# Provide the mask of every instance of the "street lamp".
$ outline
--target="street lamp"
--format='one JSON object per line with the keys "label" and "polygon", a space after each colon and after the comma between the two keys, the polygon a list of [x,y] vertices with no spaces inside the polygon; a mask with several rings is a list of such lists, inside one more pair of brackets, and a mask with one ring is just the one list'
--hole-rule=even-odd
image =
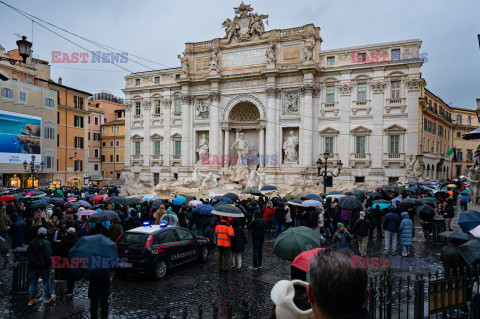
{"label": "street lamp", "polygon": [[45,165],[43,161],[40,163],[40,167],[36,167],[35,164],[35,155],[32,155],[31,159],[31,163],[27,163],[26,159],[23,163],[24,169],[26,173],[30,173],[32,178],[32,186],[34,186],[34,174],[43,172],[44,168],[44,164]]}
{"label": "street lamp", "polygon": [[22,60],[18,60],[6,57],[0,57],[0,61],[5,60],[10,62],[10,64],[14,65],[18,62],[21,62],[26,63],[27,58],[31,55],[31,51],[32,43],[28,41],[27,41],[25,35],[24,37],[23,35],[21,40],[16,41],[18,47],[19,53],[19,54],[22,58]]}
{"label": "street lamp", "polygon": [[340,159],[337,163],[338,172],[339,173],[335,174],[331,171],[328,171],[328,159],[330,155],[328,152],[323,153],[324,162],[319,158],[316,163],[318,172],[317,176],[322,177],[323,177],[324,191],[325,194],[327,186],[332,186],[333,182],[333,177],[338,177],[340,174],[343,164]]}

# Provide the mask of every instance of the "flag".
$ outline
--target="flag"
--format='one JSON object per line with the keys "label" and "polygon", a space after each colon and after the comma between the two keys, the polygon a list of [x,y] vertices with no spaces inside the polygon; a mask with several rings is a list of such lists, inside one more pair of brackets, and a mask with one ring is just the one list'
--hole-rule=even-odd
{"label": "flag", "polygon": [[457,162],[456,152],[456,148],[454,147],[453,147],[447,151],[446,155],[447,155],[451,158],[452,162]]}

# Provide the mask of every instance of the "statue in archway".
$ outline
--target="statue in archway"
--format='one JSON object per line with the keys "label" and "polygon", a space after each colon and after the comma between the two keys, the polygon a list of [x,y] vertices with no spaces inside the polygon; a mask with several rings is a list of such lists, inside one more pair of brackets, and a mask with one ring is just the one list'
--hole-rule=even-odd
{"label": "statue in archway", "polygon": [[198,158],[197,164],[202,163],[202,161],[204,158],[205,157],[208,161],[208,158],[209,144],[205,134],[202,134],[198,145],[196,151],[198,154]]}
{"label": "statue in archway", "polygon": [[289,131],[289,135],[285,140],[283,144],[284,156],[284,163],[297,163],[298,161],[297,144],[298,146],[298,138],[293,130]]}
{"label": "statue in archway", "polygon": [[237,154],[238,157],[237,162],[237,167],[242,165],[243,160],[244,158],[245,160],[249,150],[249,145],[245,138],[243,133],[239,133],[239,138],[236,139],[231,148],[235,150]]}

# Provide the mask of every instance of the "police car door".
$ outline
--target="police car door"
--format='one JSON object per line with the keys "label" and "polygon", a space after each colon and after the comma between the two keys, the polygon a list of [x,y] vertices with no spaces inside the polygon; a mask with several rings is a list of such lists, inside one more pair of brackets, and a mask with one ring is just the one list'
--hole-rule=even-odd
{"label": "police car door", "polygon": [[197,253],[196,240],[195,235],[191,232],[183,228],[179,227],[175,229],[179,238],[180,245],[178,246],[179,256],[178,255],[179,263],[184,263],[193,260],[197,259],[198,254]]}
{"label": "police car door", "polygon": [[175,260],[172,260],[171,256],[177,254],[176,244],[177,246],[177,238],[173,230],[168,229],[161,232],[156,235],[156,244],[154,247],[153,251],[158,251],[158,258],[167,258],[170,265],[175,265]]}

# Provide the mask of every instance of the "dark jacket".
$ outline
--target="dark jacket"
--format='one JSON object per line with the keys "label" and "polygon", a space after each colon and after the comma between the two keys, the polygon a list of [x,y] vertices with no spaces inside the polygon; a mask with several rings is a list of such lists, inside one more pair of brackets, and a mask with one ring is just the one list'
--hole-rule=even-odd
{"label": "dark jacket", "polygon": [[456,269],[466,267],[467,265],[464,260],[458,249],[458,248],[453,245],[449,245],[442,248],[440,258],[444,268],[446,275],[450,274],[453,269],[454,274],[458,270]]}
{"label": "dark jacket", "polygon": [[103,235],[109,238],[110,238],[110,234],[109,232],[102,224],[98,223],[88,232],[89,237],[91,235],[103,234],[101,235]]}
{"label": "dark jacket", "polygon": [[100,271],[96,273],[95,279],[89,280],[88,297],[90,299],[108,299],[111,293],[111,289],[110,278],[105,271]]}
{"label": "dark jacket", "polygon": [[318,225],[319,214],[316,209],[310,209],[312,210],[308,211],[307,212],[308,227],[312,228],[312,229],[317,227]]}
{"label": "dark jacket", "polygon": [[279,224],[285,224],[286,222],[286,212],[284,206],[282,205],[283,206],[276,207],[275,210],[275,216]]}
{"label": "dark jacket", "polygon": [[51,268],[52,262],[52,252],[51,245],[49,241],[42,237],[38,237],[33,240],[28,247],[27,251],[27,255],[29,263],[29,267],[33,269],[40,270],[46,270]]}
{"label": "dark jacket", "polygon": [[110,239],[115,242],[121,236],[123,232],[123,228],[121,224],[117,223],[112,223],[114,224],[111,224],[108,230],[110,234]]}
{"label": "dark jacket", "polygon": [[368,236],[369,234],[370,224],[368,220],[364,219],[358,219],[355,223],[352,230],[352,233],[356,234],[358,236]]}
{"label": "dark jacket", "polygon": [[385,217],[383,224],[383,229],[386,231],[394,232],[398,232],[399,230],[400,223],[401,221],[399,215],[395,213],[388,213]]}
{"label": "dark jacket", "polygon": [[415,228],[413,222],[409,217],[408,212],[404,212],[400,215],[402,216],[402,220],[399,227],[400,239],[400,244],[405,246],[409,246],[413,245],[413,241],[412,241],[414,234],[414,230]]}
{"label": "dark jacket", "polygon": [[247,240],[242,227],[241,226],[237,226],[235,227],[234,228],[234,236],[231,240],[231,252],[234,253],[242,253],[244,250]]}
{"label": "dark jacket", "polygon": [[260,243],[264,241],[266,223],[264,218],[256,218],[247,226],[251,231],[252,241],[257,243],[260,242]]}

